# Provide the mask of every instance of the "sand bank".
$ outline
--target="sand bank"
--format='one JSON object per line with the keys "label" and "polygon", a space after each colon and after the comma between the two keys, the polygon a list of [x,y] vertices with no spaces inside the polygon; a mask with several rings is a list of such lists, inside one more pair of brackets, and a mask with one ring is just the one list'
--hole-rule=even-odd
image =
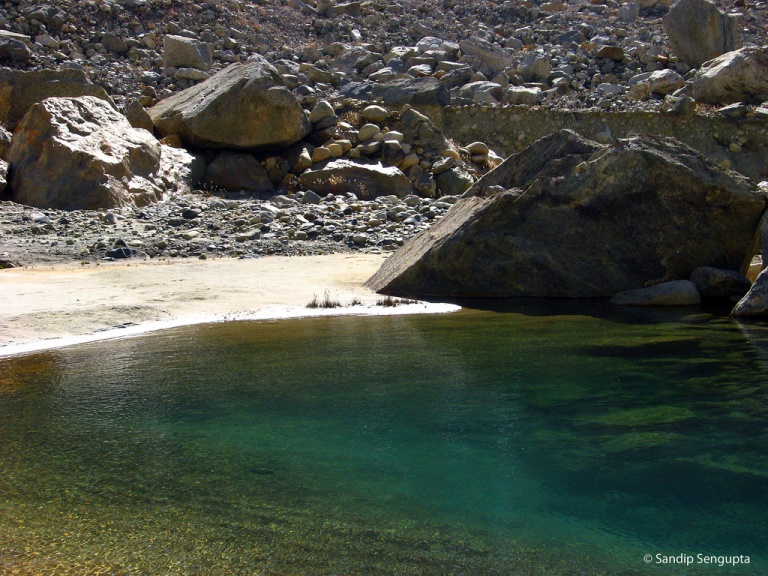
{"label": "sand bank", "polygon": [[[386,256],[367,254],[335,254],[323,256],[291,257],[267,257],[256,259],[236,259],[109,262],[85,265],[69,263],[4,270],[0,271],[0,356],[4,356],[107,338],[122,337],[175,326],[230,320],[264,319],[332,314],[376,314],[445,312],[458,309],[451,305],[417,304],[387,308],[374,305],[382,297],[362,286],[378,268]],[[314,298],[323,300],[326,294],[344,307],[331,309],[310,309],[305,306]],[[363,306],[348,306],[357,299]]]}

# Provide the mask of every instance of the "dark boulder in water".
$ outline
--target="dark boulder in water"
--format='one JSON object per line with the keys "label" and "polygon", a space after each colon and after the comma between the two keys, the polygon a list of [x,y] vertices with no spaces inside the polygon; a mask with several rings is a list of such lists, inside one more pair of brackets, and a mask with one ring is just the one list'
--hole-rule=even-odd
{"label": "dark boulder in water", "polygon": [[608,147],[582,138],[567,129],[544,138],[506,161],[475,184],[437,225],[411,239],[402,249],[389,258],[367,284],[379,292],[403,295],[477,297],[609,297],[621,291],[641,287],[649,282],[689,278],[695,267],[708,266],[745,273],[756,246],[756,231],[767,200],[745,176],[724,169],[676,140],[643,136],[620,140]]}

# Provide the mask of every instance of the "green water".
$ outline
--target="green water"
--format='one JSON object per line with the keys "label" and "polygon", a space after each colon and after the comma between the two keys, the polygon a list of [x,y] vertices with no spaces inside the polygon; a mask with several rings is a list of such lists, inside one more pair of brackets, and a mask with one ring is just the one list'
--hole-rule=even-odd
{"label": "green water", "polygon": [[[725,317],[694,324],[679,311],[660,316],[588,305],[549,305],[542,312],[534,304],[501,311],[466,310],[453,315],[370,318],[350,317],[208,325],[0,360],[0,574],[569,574],[768,574],[768,383],[768,328],[757,323],[742,327]],[[696,555],[749,556],[750,564],[700,565]],[[693,557],[692,566],[658,564],[655,555]]]}

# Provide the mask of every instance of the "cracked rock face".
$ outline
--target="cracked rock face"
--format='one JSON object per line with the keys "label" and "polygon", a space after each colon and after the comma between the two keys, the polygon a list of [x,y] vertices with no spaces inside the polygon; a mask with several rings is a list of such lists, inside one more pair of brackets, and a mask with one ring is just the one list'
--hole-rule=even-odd
{"label": "cracked rock face", "polygon": [[765,208],[766,200],[744,176],[722,169],[693,150],[672,139],[636,137],[605,146],[583,139],[571,131],[562,131],[542,139],[505,162],[476,183],[436,226],[412,239],[387,261],[367,284],[375,290],[400,295],[490,297],[605,297],[663,279],[687,279],[697,266],[708,266],[744,272],[754,251],[758,223]]}
{"label": "cracked rock face", "polygon": [[20,203],[44,208],[79,209],[103,209],[131,204],[140,205],[155,201],[162,196],[163,189],[155,180],[161,166],[161,145],[149,132],[131,127],[126,118],[117,112],[105,101],[95,97],[86,96],[79,98],[49,98],[33,107],[16,130],[9,154],[9,179],[10,199]]}

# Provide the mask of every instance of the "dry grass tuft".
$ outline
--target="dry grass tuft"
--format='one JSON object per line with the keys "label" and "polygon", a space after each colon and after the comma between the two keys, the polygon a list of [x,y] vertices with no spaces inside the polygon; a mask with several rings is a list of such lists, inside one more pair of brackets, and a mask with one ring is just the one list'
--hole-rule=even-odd
{"label": "dry grass tuft", "polygon": [[305,307],[312,309],[326,308],[326,309],[342,307],[342,304],[337,300],[330,299],[329,290],[325,290],[322,300],[318,299],[317,295],[313,295],[313,299]]}

